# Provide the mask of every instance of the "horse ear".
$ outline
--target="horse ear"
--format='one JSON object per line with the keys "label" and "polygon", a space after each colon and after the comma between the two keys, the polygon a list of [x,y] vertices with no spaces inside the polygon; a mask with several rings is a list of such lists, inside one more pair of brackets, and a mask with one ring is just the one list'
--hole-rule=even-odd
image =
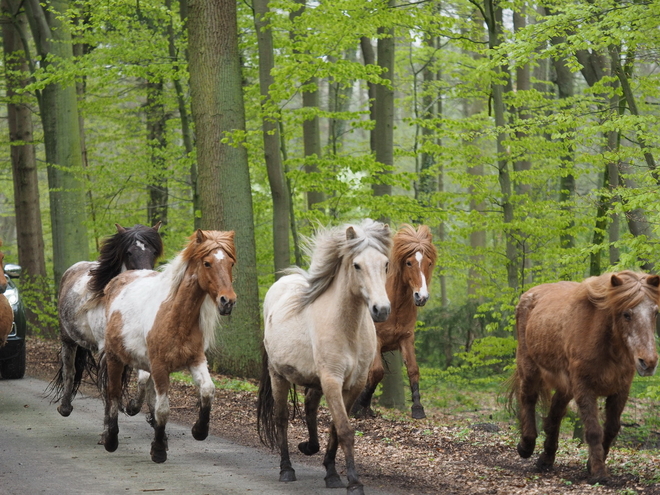
{"label": "horse ear", "polygon": [[611,279],[611,284],[614,288],[623,284],[623,282],[616,274],[612,274]]}
{"label": "horse ear", "polygon": [[157,232],[158,232],[162,225],[162,221],[158,221],[157,224],[151,228]]}
{"label": "horse ear", "polygon": [[652,286],[657,287],[659,287],[660,285],[660,276],[656,275],[652,275],[647,278],[647,283]]}
{"label": "horse ear", "polygon": [[203,242],[206,240],[206,236],[202,230],[201,229],[197,229],[196,234],[196,239],[198,243],[202,243]]}
{"label": "horse ear", "polygon": [[115,223],[116,228],[118,233],[122,234],[126,232],[126,229],[117,223]]}
{"label": "horse ear", "polygon": [[233,241],[235,237],[235,231],[231,230],[233,231],[228,231],[227,234],[230,239],[231,240]]}
{"label": "horse ear", "polygon": [[354,226],[349,226],[346,231],[346,239],[348,240],[352,240],[358,237],[357,236],[357,235],[353,227]]}

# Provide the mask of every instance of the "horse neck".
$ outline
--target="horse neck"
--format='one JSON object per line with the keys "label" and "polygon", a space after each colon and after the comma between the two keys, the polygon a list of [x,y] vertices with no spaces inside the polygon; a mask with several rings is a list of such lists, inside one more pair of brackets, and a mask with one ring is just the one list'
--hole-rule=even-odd
{"label": "horse neck", "polygon": [[188,265],[182,279],[179,284],[177,289],[172,298],[168,302],[174,314],[177,314],[179,318],[184,318],[188,317],[192,320],[198,319],[202,305],[206,297],[206,292],[200,286],[194,274],[194,266]]}
{"label": "horse neck", "polygon": [[386,285],[387,294],[391,305],[391,312],[390,319],[395,319],[416,320],[417,314],[417,307],[414,303],[413,298],[413,292],[411,288],[408,284],[403,283],[402,272],[398,272],[392,276],[387,278]]}
{"label": "horse neck", "polygon": [[326,292],[331,299],[334,306],[334,317],[340,324],[336,326],[350,331],[357,328],[356,323],[361,321],[364,315],[368,310],[361,296],[356,297],[349,288],[348,277],[345,269],[341,269],[335,279],[329,287]]}

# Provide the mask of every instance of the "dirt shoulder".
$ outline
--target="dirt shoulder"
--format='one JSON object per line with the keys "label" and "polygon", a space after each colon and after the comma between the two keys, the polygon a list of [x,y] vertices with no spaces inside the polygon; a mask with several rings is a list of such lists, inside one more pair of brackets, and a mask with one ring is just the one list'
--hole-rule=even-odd
{"label": "dirt shoulder", "polygon": [[[660,452],[656,450],[636,450],[613,448],[607,462],[612,476],[606,487],[586,484],[587,447],[561,439],[554,472],[540,473],[533,469],[536,455],[529,459],[521,459],[514,448],[517,441],[515,428],[510,424],[492,422],[471,424],[468,420],[457,421],[427,408],[428,419],[422,420],[373,418],[353,421],[356,432],[356,462],[361,479],[367,489],[370,483],[389,486],[403,493],[418,494],[625,494],[660,494],[660,486],[650,482],[660,479]],[[256,430],[256,396],[255,392],[218,389],[214,400],[211,422],[211,433],[243,445],[261,449]],[[58,342],[28,339],[27,375],[50,381],[58,369]],[[196,387],[175,381],[170,394],[171,420],[191,427],[197,416]],[[289,441],[294,466],[299,463],[322,464],[322,453],[306,458],[294,447],[306,438],[306,429],[302,420],[296,417],[289,428]],[[329,427],[329,412],[321,407],[319,422],[321,435]],[[343,457],[340,452],[337,467],[343,467]],[[92,395],[97,394],[92,387],[83,390]],[[213,376],[220,381],[227,378],[220,375]],[[541,438],[536,448],[540,452]],[[278,473],[274,472],[272,478],[277,479]]]}

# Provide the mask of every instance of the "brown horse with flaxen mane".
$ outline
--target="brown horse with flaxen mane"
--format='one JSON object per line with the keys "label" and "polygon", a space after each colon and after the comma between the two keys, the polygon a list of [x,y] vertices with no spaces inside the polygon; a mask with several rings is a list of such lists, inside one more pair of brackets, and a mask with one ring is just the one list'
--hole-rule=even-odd
{"label": "brown horse with flaxen mane", "polygon": [[[0,252],[0,347],[4,346],[7,342],[7,338],[11,332],[13,325],[13,321],[14,317],[13,310],[8,300],[5,296],[4,293],[7,288],[8,284],[4,271],[4,253]],[[2,241],[0,239],[0,246],[2,245]]]}
{"label": "brown horse with flaxen mane", "polygon": [[[635,371],[642,376],[654,375],[658,361],[655,340],[656,319],[660,300],[660,276],[623,271],[589,278],[580,283],[566,282],[542,284],[522,294],[516,310],[518,342],[516,361],[517,367],[512,383],[511,398],[516,397],[518,402],[521,437],[517,450],[521,457],[528,458],[533,454],[536,440],[535,406],[538,398],[555,390],[544,425],[546,437],[543,451],[537,462],[538,470],[552,469],[557,449],[560,424],[570,400],[575,400],[585,427],[585,437],[589,447],[588,469],[590,483],[604,482],[608,477],[605,461],[612,443],[620,430],[620,417],[626,403]],[[597,397],[606,397],[604,428],[599,424]]]}
{"label": "brown horse with flaxen mane", "polygon": [[406,223],[394,236],[386,287],[392,310],[389,318],[385,321],[376,323],[376,327],[378,346],[376,356],[370,369],[367,384],[353,407],[352,414],[359,417],[374,413],[370,409],[372,396],[378,384],[382,381],[385,372],[382,357],[383,352],[400,350],[407,370],[412,396],[412,418],[421,419],[426,416],[420,400],[419,385],[420,374],[416,359],[414,344],[414,332],[417,319],[417,308],[425,305],[429,298],[429,285],[437,257],[437,251],[432,241],[432,235],[428,226],[422,225],[416,229]]}

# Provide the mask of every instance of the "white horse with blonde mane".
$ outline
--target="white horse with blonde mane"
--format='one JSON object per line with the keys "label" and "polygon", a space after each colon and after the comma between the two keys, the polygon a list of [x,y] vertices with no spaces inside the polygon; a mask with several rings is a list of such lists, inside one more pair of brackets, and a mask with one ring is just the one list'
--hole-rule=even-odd
{"label": "white horse with blonde mane", "polygon": [[374,321],[386,321],[391,310],[385,286],[391,240],[390,229],[386,224],[365,220],[359,225],[348,225],[320,231],[310,243],[311,265],[308,271],[293,267],[269,289],[264,302],[264,322],[265,326],[263,370],[258,399],[258,430],[263,443],[281,452],[280,481],[296,481],[295,472],[290,463],[287,437],[288,417],[287,397],[292,384],[306,387],[305,409],[310,441],[300,443],[299,449],[308,456],[319,452],[317,416],[320,399],[324,393],[333,419],[324,464],[326,468],[326,487],[344,487],[335,466],[336,449],[341,445],[346,461],[349,493],[364,493],[356,472],[354,460],[354,431],[349,422],[348,412],[365,385],[370,366],[375,356],[377,345]]}

